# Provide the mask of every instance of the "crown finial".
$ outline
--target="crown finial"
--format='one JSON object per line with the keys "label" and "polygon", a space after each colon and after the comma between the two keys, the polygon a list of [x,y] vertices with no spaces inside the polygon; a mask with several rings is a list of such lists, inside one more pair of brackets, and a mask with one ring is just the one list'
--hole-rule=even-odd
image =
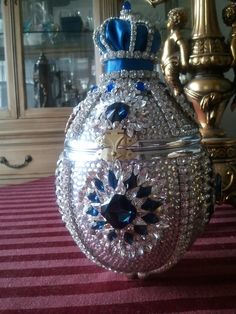
{"label": "crown finial", "polygon": [[125,1],[122,6],[122,10],[129,11],[131,11],[131,3],[129,1]]}
{"label": "crown finial", "polygon": [[147,20],[136,14],[131,12],[131,5],[129,1],[125,1],[123,4],[120,17],[112,17],[104,21],[102,25],[98,27],[94,34],[94,40],[100,51],[101,59],[104,66],[105,73],[118,72],[122,70],[133,71],[154,71],[154,64],[157,60],[156,54],[160,47],[161,39],[158,30]]}

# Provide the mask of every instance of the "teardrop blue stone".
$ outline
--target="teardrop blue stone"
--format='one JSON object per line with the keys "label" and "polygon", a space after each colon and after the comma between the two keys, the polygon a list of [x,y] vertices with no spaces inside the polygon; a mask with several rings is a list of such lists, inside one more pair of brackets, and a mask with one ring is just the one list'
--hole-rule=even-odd
{"label": "teardrop blue stone", "polygon": [[116,189],[118,182],[118,180],[117,180],[115,175],[113,171],[109,170],[108,177],[108,182],[110,186],[114,189]]}
{"label": "teardrop blue stone", "polygon": [[142,218],[146,223],[151,224],[157,224],[155,223],[159,222],[159,218],[154,214],[152,213],[148,213],[148,214],[142,217]]}
{"label": "teardrop blue stone", "polygon": [[160,200],[158,200],[156,201],[148,198],[143,204],[141,207],[143,209],[149,211],[154,211],[162,205],[162,201]]}
{"label": "teardrop blue stone", "polygon": [[132,174],[128,180],[124,181],[124,184],[127,190],[133,189],[133,188],[137,187],[137,176],[135,176],[132,172]]}
{"label": "teardrop blue stone", "polygon": [[103,229],[103,228],[106,223],[105,221],[98,221],[94,223],[91,228],[94,230],[99,230]]}
{"label": "teardrop blue stone", "polygon": [[87,211],[86,213],[89,215],[94,216],[98,216],[98,212],[99,214],[98,210],[93,207],[90,207]]}
{"label": "teardrop blue stone", "polygon": [[100,191],[103,192],[105,192],[104,186],[102,181],[97,178],[94,179],[94,180],[96,188]]}
{"label": "teardrop blue stone", "polygon": [[91,193],[87,196],[89,200],[93,202],[94,203],[100,203],[100,201],[96,193],[94,192],[92,193]]}
{"label": "teardrop blue stone", "polygon": [[148,197],[151,193],[152,187],[150,186],[146,186],[148,187],[140,187],[140,188],[137,193],[136,197],[139,198]]}

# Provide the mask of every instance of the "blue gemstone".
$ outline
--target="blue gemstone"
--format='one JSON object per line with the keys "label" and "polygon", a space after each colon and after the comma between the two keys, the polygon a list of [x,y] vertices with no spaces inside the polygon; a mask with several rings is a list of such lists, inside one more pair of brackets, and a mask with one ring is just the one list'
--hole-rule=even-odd
{"label": "blue gemstone", "polygon": [[105,221],[98,221],[94,223],[91,228],[94,230],[99,230],[103,229],[103,228],[106,223]]}
{"label": "blue gemstone", "polygon": [[125,195],[121,195],[117,194],[112,197],[112,198],[109,204],[105,205],[102,206],[101,214],[112,227],[116,229],[122,229],[133,221],[136,217],[137,212],[136,208],[132,205],[131,201],[127,199]]}
{"label": "blue gemstone", "polygon": [[123,10],[131,10],[131,5],[129,1],[125,1],[122,7]]}
{"label": "blue gemstone", "polygon": [[95,185],[98,190],[102,192],[105,192],[104,186],[102,181],[97,178],[95,178],[94,183],[95,181]]}
{"label": "blue gemstone", "polygon": [[147,227],[148,226],[142,225],[135,225],[134,227],[134,231],[140,235],[146,235],[148,234]]}
{"label": "blue gemstone", "polygon": [[132,174],[128,180],[124,181],[124,184],[127,190],[133,189],[133,188],[137,187],[137,176],[135,176],[132,172]]}
{"label": "blue gemstone", "polygon": [[146,223],[151,224],[157,224],[155,223],[159,222],[159,218],[154,214],[152,213],[148,213],[148,214],[142,217],[142,218]]}
{"label": "blue gemstone", "polygon": [[140,188],[137,193],[136,197],[139,198],[148,197],[151,193],[152,187],[150,186],[146,186],[148,187],[140,187]]}
{"label": "blue gemstone", "polygon": [[148,198],[143,204],[141,207],[142,209],[150,211],[154,211],[158,208],[163,204],[161,200],[158,200],[156,201]]}
{"label": "blue gemstone", "polygon": [[112,122],[113,123],[116,121],[120,122],[127,117],[127,116],[129,112],[129,106],[123,103],[115,103],[107,107],[105,114],[106,118]]}
{"label": "blue gemstone", "polygon": [[133,244],[133,235],[131,233],[127,232],[125,232],[124,237],[125,242],[126,242],[131,245]]}
{"label": "blue gemstone", "polygon": [[113,83],[111,83],[107,85],[107,89],[106,90],[107,92],[111,92],[115,87],[115,84]]}
{"label": "blue gemstone", "polygon": [[110,242],[116,239],[117,237],[117,235],[115,231],[113,230],[114,231],[110,231],[107,236],[107,237]]}
{"label": "blue gemstone", "polygon": [[113,171],[109,170],[108,177],[108,182],[110,186],[114,189],[116,189],[118,182],[118,180],[117,180],[115,175]]}
{"label": "blue gemstone", "polygon": [[98,86],[96,85],[92,85],[90,89],[91,92],[93,92],[97,90],[98,88]]}
{"label": "blue gemstone", "polygon": [[99,213],[98,210],[92,207],[90,207],[87,211],[86,213],[89,215],[94,216],[98,216]]}
{"label": "blue gemstone", "polygon": [[94,203],[100,203],[100,201],[96,193],[94,191],[92,194],[91,192],[88,196],[88,199]]}
{"label": "blue gemstone", "polygon": [[137,83],[136,84],[136,88],[141,91],[143,91],[147,88],[145,88],[145,84],[143,82],[139,82]]}

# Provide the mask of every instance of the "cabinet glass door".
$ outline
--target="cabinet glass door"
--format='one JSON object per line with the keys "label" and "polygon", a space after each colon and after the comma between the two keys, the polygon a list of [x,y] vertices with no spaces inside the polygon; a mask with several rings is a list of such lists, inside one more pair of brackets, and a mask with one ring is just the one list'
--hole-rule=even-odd
{"label": "cabinet glass door", "polygon": [[8,101],[7,88],[7,69],[6,50],[6,36],[4,23],[5,23],[6,14],[7,14],[5,10],[5,4],[3,0],[1,0],[0,3],[0,118],[5,118],[9,113]]}
{"label": "cabinet glass door", "polygon": [[49,0],[45,1],[37,0],[21,0],[21,27],[23,34],[23,51],[25,100],[24,108],[32,111],[38,108],[74,107],[80,101],[84,99],[88,90],[95,82],[94,49],[92,37],[94,27],[93,22],[93,0]]}
{"label": "cabinet glass door", "polygon": [[[191,31],[191,26],[192,4],[192,0],[162,0],[164,1],[159,0],[159,4],[154,9],[150,4],[151,0],[130,0],[132,7],[133,11],[140,13],[143,16],[149,19],[153,23],[155,24],[159,31],[161,35],[162,39],[162,45],[167,35],[167,26],[166,28],[167,20],[167,15],[170,10],[176,7],[184,7],[187,13],[188,21],[185,27],[184,31],[185,35],[190,35]],[[155,0],[152,1],[155,2]]]}

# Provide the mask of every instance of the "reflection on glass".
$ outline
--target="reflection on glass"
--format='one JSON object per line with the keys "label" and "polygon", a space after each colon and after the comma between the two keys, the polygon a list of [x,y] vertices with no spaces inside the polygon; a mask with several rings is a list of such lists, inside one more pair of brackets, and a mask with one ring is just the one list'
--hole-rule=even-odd
{"label": "reflection on glass", "polygon": [[76,0],[54,1],[22,0],[21,5],[23,19],[22,21],[25,67],[25,88],[27,95],[27,108],[65,107],[74,106],[85,97],[86,93],[91,85],[95,83],[94,62],[94,48],[92,38],[93,29],[92,0]]}
{"label": "reflection on glass", "polygon": [[5,47],[5,41],[4,28],[3,17],[4,19],[2,7],[4,4],[3,5],[3,0],[1,0],[0,5],[0,111],[7,111],[8,106],[7,91],[7,72],[4,47]]}
{"label": "reflection on glass", "polygon": [[153,8],[147,1],[143,0],[130,0],[132,7],[133,11],[138,13],[147,18],[157,27],[162,36],[162,37],[166,30],[166,4],[165,2],[158,5],[157,7]]}
{"label": "reflection on glass", "polygon": [[192,1],[188,0],[171,0],[165,1],[161,3],[154,8],[150,5],[147,0],[130,0],[131,4],[132,4],[132,8],[135,12],[139,13],[143,16],[147,17],[151,22],[155,24],[159,31],[163,40],[162,41],[163,44],[164,40],[167,36],[167,29],[166,25],[167,21],[167,15],[170,9],[172,9],[176,7],[184,7],[187,13],[188,18],[188,22],[184,30],[184,34],[189,37],[190,36],[191,28],[191,7]]}

